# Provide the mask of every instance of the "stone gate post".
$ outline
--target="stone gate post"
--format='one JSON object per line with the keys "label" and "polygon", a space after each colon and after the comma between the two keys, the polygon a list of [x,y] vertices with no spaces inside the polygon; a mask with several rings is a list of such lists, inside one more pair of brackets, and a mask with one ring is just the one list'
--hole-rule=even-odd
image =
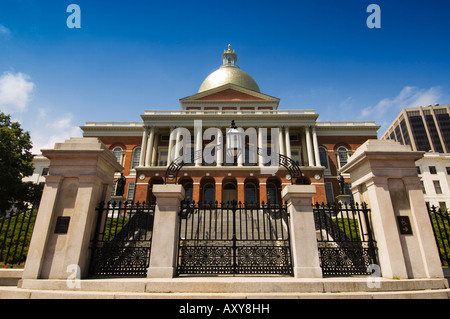
{"label": "stone gate post", "polygon": [[175,276],[177,263],[179,218],[180,204],[184,198],[185,194],[184,188],[180,185],[176,184],[164,185],[153,185],[153,193],[156,198],[156,203],[153,230],[150,263],[147,274],[148,278],[171,278]]}
{"label": "stone gate post", "polygon": [[62,143],[57,143],[54,149],[48,150],[42,150],[42,154],[50,159],[49,174],[46,178],[46,182],[36,220],[23,275],[23,279],[60,279],[69,277],[68,267],[78,266],[82,277],[87,276],[89,261],[89,244],[94,232],[96,215],[95,207],[111,193],[114,173],[123,170],[122,166],[118,164],[112,152],[96,138],[72,138]]}
{"label": "stone gate post", "polygon": [[286,202],[288,211],[290,215],[290,225],[291,248],[294,273],[294,276],[300,278],[322,278],[322,271],[320,265],[318,249],[315,226],[312,203],[312,198],[316,193],[316,189],[314,185],[287,185],[282,192],[282,199]]}
{"label": "stone gate post", "polygon": [[443,274],[441,265],[419,178],[417,172],[415,161],[421,158],[424,152],[411,151],[410,146],[393,141],[369,140],[356,150],[341,171],[351,175],[352,191],[356,201],[361,202],[365,201],[371,210],[371,214],[375,239],[377,243],[379,259],[382,276],[389,278],[442,278]]}

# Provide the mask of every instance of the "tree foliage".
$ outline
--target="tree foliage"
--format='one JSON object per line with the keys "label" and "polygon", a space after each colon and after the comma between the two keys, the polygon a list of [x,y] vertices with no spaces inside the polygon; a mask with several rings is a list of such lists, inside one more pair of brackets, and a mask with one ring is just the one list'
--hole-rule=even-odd
{"label": "tree foliage", "polygon": [[26,183],[22,182],[22,178],[29,176],[33,173],[33,156],[31,152],[32,146],[29,132],[23,130],[18,122],[12,122],[10,116],[0,111],[0,214],[4,213],[12,207],[15,203],[29,200],[27,195],[30,194],[29,187]]}

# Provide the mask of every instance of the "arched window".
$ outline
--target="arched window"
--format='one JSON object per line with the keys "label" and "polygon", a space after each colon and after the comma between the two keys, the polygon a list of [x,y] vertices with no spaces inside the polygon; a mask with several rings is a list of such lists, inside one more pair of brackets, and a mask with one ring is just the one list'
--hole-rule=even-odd
{"label": "arched window", "polygon": [[270,182],[266,184],[267,196],[267,204],[278,204],[278,196],[277,187],[274,183]]}
{"label": "arched window", "polygon": [[341,168],[347,163],[348,159],[348,149],[342,146],[338,148],[337,153],[337,157],[339,168]]}
{"label": "arched window", "polygon": [[245,186],[244,197],[245,202],[248,204],[256,204],[257,202],[257,189],[255,184],[251,183],[247,183]]}
{"label": "arched window", "polygon": [[118,163],[122,165],[123,157],[123,149],[120,147],[116,147],[113,149],[113,153],[116,158]]}
{"label": "arched window", "polygon": [[184,200],[187,201],[192,201],[193,191],[193,183],[187,183],[183,185],[183,187],[185,191],[185,196]]}
{"label": "arched window", "polygon": [[320,162],[321,166],[325,167],[327,169],[329,168],[328,159],[328,154],[327,150],[323,147],[319,147],[319,152]]}
{"label": "arched window", "polygon": [[204,185],[203,190],[203,203],[207,204],[214,203],[215,201],[215,185],[212,183],[208,183]]}
{"label": "arched window", "polygon": [[133,151],[131,166],[131,170],[132,169],[136,167],[139,166],[141,151],[141,147],[136,147]]}

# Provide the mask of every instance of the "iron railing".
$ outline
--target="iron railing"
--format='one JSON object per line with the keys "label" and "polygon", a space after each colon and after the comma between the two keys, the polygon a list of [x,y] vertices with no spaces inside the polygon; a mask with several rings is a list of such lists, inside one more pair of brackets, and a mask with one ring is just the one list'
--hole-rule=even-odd
{"label": "iron railing", "polygon": [[292,275],[292,269],[289,227],[289,215],[284,205],[255,205],[238,203],[234,201],[230,203],[203,205],[198,206],[193,202],[183,204],[180,212],[179,243],[179,249],[177,270],[178,275],[193,274],[266,274]]}
{"label": "iron railing", "polygon": [[10,212],[0,219],[0,268],[20,268],[24,267],[35,222],[39,206],[38,204],[24,204],[21,209]]}
{"label": "iron railing", "polygon": [[370,211],[365,204],[345,205],[324,204],[320,205],[317,202],[313,209],[316,227],[319,254],[322,271],[324,276],[370,275],[367,270],[371,264],[377,264],[377,253],[376,242],[373,235],[370,215]]}
{"label": "iron railing", "polygon": [[431,207],[427,206],[430,219],[435,237],[436,242],[438,249],[441,262],[443,267],[450,267],[450,219],[449,212],[445,210],[438,207],[432,206]]}

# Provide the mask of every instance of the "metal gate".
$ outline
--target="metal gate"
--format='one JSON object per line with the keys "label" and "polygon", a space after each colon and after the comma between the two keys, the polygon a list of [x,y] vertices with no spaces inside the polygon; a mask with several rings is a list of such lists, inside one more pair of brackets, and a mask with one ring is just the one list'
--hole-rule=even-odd
{"label": "metal gate", "polygon": [[123,202],[109,202],[107,203],[101,203],[97,209],[98,215],[97,228],[95,236],[91,243],[92,254],[89,275],[93,277],[145,277],[149,266],[151,242],[154,216],[154,206],[144,204]]}
{"label": "metal gate", "polygon": [[322,271],[324,276],[332,276],[369,275],[368,268],[371,264],[377,264],[376,242],[373,236],[371,220],[369,215],[370,211],[365,204],[359,205],[320,205],[317,203],[313,208],[315,221],[319,254]]}
{"label": "metal gate", "polygon": [[250,205],[233,202],[226,204],[217,204],[198,206],[193,203],[183,203],[180,213],[179,236],[179,248],[177,270],[178,275],[191,274],[267,274],[292,275],[292,269],[289,228],[289,216],[285,206],[277,205]]}

